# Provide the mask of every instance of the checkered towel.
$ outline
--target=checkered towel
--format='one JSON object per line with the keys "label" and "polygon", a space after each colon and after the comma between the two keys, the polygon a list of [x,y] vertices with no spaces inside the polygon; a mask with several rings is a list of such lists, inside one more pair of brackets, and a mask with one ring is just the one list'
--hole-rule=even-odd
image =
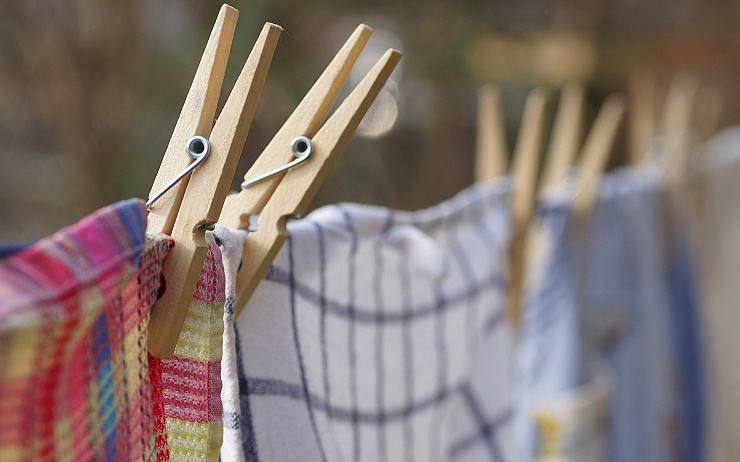
{"label": "checkered towel", "polygon": [[[289,226],[290,238],[237,321],[234,341],[224,349],[235,349],[234,368],[224,364],[224,398],[226,434],[241,432],[241,438],[225,438],[222,460],[277,461],[403,460],[408,461],[513,461],[512,415],[509,376],[510,339],[504,315],[506,275],[507,209],[502,183],[472,187],[453,199],[431,209],[414,213],[396,212],[380,208],[347,204],[322,208]],[[227,249],[244,238],[229,238],[220,227],[228,278],[234,278],[240,253]],[[228,293],[226,313],[233,302],[233,289]],[[240,400],[228,397],[238,388]]]}
{"label": "checkered towel", "polygon": [[4,260],[0,265],[0,460],[75,460],[148,460],[153,453],[152,424],[146,348],[149,310],[157,295],[162,261],[172,244],[169,239],[156,237],[145,241],[145,209],[142,201],[130,200],[110,206]]}
{"label": "checkered towel", "polygon": [[165,360],[149,357],[156,432],[157,460],[189,461],[217,461],[222,442],[221,369],[225,291],[224,273],[220,250],[209,233],[207,237],[209,247],[193,299],[172,359]]}

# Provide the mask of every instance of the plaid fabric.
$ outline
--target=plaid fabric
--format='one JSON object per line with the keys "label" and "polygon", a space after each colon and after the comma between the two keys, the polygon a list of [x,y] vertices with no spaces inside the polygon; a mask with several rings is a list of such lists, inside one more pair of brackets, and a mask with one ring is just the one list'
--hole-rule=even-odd
{"label": "plaid fabric", "polygon": [[209,248],[192,302],[172,359],[162,360],[149,356],[156,437],[156,459],[179,461],[217,461],[222,441],[221,368],[224,304],[225,298],[224,273],[220,250],[209,234]]}
{"label": "plaid fabric", "polygon": [[0,460],[148,460],[153,450],[150,396],[146,356],[146,336],[149,310],[157,295],[162,261],[171,245],[171,240],[155,238],[145,242],[145,209],[142,201],[130,200],[106,208],[10,257],[0,264]]}
{"label": "plaid fabric", "polygon": [[[242,433],[241,448],[230,448],[228,438],[223,447],[224,461],[243,456],[248,461],[278,461],[297,460],[514,461],[509,382],[510,341],[504,315],[506,286],[505,263],[508,221],[506,200],[501,183],[473,187],[439,206],[421,212],[407,213],[356,205],[328,206],[289,226],[290,238],[236,323],[236,367],[231,377],[224,376],[224,387],[239,386],[239,409],[226,409],[225,424]],[[239,261],[225,265],[237,269]],[[226,260],[235,254],[224,250]]]}

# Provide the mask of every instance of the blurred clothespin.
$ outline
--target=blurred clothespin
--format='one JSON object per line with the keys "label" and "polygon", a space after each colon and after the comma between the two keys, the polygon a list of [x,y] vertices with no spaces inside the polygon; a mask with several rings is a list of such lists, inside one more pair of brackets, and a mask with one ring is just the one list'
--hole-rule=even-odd
{"label": "blurred clothespin", "polygon": [[597,199],[599,183],[606,169],[625,110],[624,98],[620,95],[614,93],[605,100],[589,133],[582,150],[578,169],[580,188],[572,204],[572,212],[577,219],[582,219],[590,214]]}
{"label": "blurred clothespin", "polygon": [[[544,131],[544,119],[548,96],[544,89],[538,88],[530,93],[526,103],[510,171],[512,186],[510,202],[511,206],[512,226],[509,247],[509,298],[508,317],[513,327],[518,325],[520,314],[520,302],[524,281],[524,242],[528,227],[534,213],[541,148]],[[476,171],[476,181],[486,181],[501,175],[506,170],[506,147],[504,123],[498,92],[495,87],[489,86],[483,89],[479,95],[478,124],[478,143],[476,151],[476,166],[481,169]]]}
{"label": "blurred clothespin", "polygon": [[[541,194],[565,181],[568,170],[575,165],[579,166],[579,189],[573,200],[572,211],[578,217],[584,217],[591,209],[596,199],[598,183],[605,169],[612,151],[625,106],[623,99],[617,95],[610,96],[603,105],[582,149],[580,143],[583,120],[585,93],[582,84],[571,83],[564,88],[555,121],[547,162],[539,189],[537,182],[539,156],[544,130],[544,123],[547,95],[543,89],[536,89],[529,96],[525,109],[511,171],[512,181],[512,196],[511,200],[512,228],[509,250],[510,277],[509,318],[512,325],[516,327],[520,320],[523,291],[529,271],[536,235],[529,227],[536,207],[537,191]],[[477,156],[501,156],[500,152],[505,150],[505,142],[499,133],[503,133],[503,116],[491,117],[490,114],[500,114],[498,95],[492,93],[495,89],[487,88],[480,93],[479,105],[487,108],[479,107]],[[493,122],[498,124],[490,138],[481,135],[480,131],[488,129]],[[489,179],[486,175],[477,175],[478,181]],[[484,160],[478,159],[475,165],[487,165]]]}
{"label": "blurred clothespin", "polygon": [[632,72],[629,77],[629,123],[628,127],[629,141],[628,162],[629,166],[638,166],[643,162],[649,150],[653,139],[656,135],[657,112],[656,78],[654,72],[648,70],[640,69]]}

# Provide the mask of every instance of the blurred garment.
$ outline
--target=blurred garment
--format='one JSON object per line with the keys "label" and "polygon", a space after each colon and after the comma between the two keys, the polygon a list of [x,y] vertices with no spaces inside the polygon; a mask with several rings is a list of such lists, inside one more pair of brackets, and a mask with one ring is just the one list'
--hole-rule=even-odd
{"label": "blurred garment", "polygon": [[14,249],[0,265],[0,460],[9,460],[173,460],[217,460],[221,441],[220,365],[223,327],[224,276],[219,249],[211,238],[207,258],[173,358],[164,361],[147,355],[149,313],[160,292],[162,264],[174,242],[166,235],[146,235],[146,211],[141,200],[132,200],[106,207],[69,228],[20,250]]}
{"label": "blurred garment", "polygon": [[[440,205],[420,212],[397,212],[376,207],[343,204],[321,208],[301,221],[289,223],[290,237],[236,323],[236,368],[231,377],[224,376],[224,389],[239,385],[240,409],[232,422],[240,428],[242,448],[224,448],[223,453],[253,461],[293,460],[518,461],[514,453],[510,380],[511,339],[505,318],[508,206],[501,182],[472,187]],[[240,252],[224,251],[228,268],[238,268]],[[224,238],[223,245],[236,241]]]}
{"label": "blurred garment", "polygon": [[562,190],[543,201],[539,215],[543,228],[538,259],[540,268],[535,267],[528,291],[523,321],[518,370],[519,408],[526,422],[516,428],[531,456],[540,455],[547,449],[546,436],[531,409],[546,407],[561,394],[588,383],[592,357],[597,354],[607,365],[614,380],[609,417],[599,422],[608,433],[605,460],[613,462],[652,461],[701,461],[704,426],[704,393],[696,296],[689,252],[668,212],[667,201],[658,176],[645,171],[623,169],[603,177],[594,211],[584,224],[570,217],[569,197],[572,192]]}
{"label": "blurred garment", "polygon": [[107,207],[9,257],[0,263],[0,459],[4,461],[21,460],[149,460],[153,453],[153,431],[146,347],[149,312],[159,289],[159,267],[152,263],[163,260],[172,242],[164,239],[145,240],[146,212],[142,201],[130,200]]}
{"label": "blurred garment", "polygon": [[737,434],[740,427],[740,368],[738,364],[737,355],[740,349],[740,250],[740,128],[736,127],[723,130],[707,143],[703,156],[704,167],[694,180],[692,187],[693,197],[699,201],[695,210],[696,238],[701,278],[703,310],[702,317],[705,322],[710,376],[709,384],[712,395],[709,460],[713,462],[727,462],[736,460],[740,451],[740,439]]}
{"label": "blurred garment", "polygon": [[583,242],[579,291],[588,325],[586,329],[589,341],[613,368],[616,381],[613,407],[609,460],[615,462],[640,460],[661,461],[701,461],[704,441],[704,372],[702,368],[696,287],[690,254],[678,217],[672,215],[660,176],[648,171],[624,169],[606,176],[602,182],[596,207],[586,226],[586,238]]}
{"label": "blurred garment", "polygon": [[566,191],[558,190],[554,196],[545,198],[539,207],[530,237],[536,245],[530,249],[521,321],[516,354],[516,433],[521,461],[591,460],[597,462],[604,460],[607,430],[605,412],[609,405],[611,389],[607,375],[597,373],[595,363],[589,359],[582,342],[583,316],[578,303],[577,253],[574,236],[576,228],[569,212],[570,199]]}

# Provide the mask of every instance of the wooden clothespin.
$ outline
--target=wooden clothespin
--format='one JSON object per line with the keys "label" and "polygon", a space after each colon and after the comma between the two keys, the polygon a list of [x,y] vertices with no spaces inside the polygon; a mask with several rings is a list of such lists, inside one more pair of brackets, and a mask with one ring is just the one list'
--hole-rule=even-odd
{"label": "wooden clothespin", "polygon": [[666,146],[668,156],[665,160],[666,180],[669,187],[679,187],[685,175],[688,162],[690,136],[696,103],[696,99],[699,86],[696,77],[690,74],[680,74],[673,78],[669,87],[662,119],[661,134]]}
{"label": "wooden clothespin", "polygon": [[629,75],[629,124],[628,128],[629,140],[628,165],[637,166],[643,162],[650,148],[651,143],[656,134],[657,113],[656,78],[652,71],[644,70],[636,70]]}
{"label": "wooden clothespin", "polygon": [[492,180],[505,175],[507,171],[508,161],[508,151],[503,112],[500,99],[500,92],[496,86],[489,84],[482,87],[478,94],[477,122],[476,131],[475,182],[479,183]]}
{"label": "wooden clothespin", "polygon": [[[596,200],[599,180],[605,171],[624,110],[624,103],[621,97],[614,95],[610,96],[602,107],[581,151],[580,140],[583,120],[584,90],[582,86],[574,83],[569,85],[563,90],[551,140],[549,155],[540,190],[540,195],[558,186],[566,177],[568,170],[575,165],[579,165],[580,188],[571,205],[571,212],[581,222],[591,211]],[[540,241],[537,226],[528,229],[523,239],[520,272],[520,284],[524,284],[532,268]]]}
{"label": "wooden clothespin", "polygon": [[589,215],[597,199],[599,182],[605,171],[608,164],[609,156],[612,151],[618,130],[625,111],[625,103],[623,97],[619,95],[610,95],[603,104],[591,130],[584,144],[579,165],[579,171],[581,187],[572,204],[572,212],[577,219],[582,219]]}
{"label": "wooden clothespin", "polygon": [[216,222],[229,189],[281,30],[279,26],[269,23],[265,25],[215,125],[213,121],[238,14],[236,10],[225,4],[220,11],[153,186],[151,198],[193,161],[185,152],[186,144],[191,137],[198,135],[205,137],[196,148],[209,156],[191,175],[175,185],[151,206],[147,231],[168,233],[174,238],[175,245],[165,261],[162,273],[166,282],[166,291],[152,308],[149,329],[149,352],[156,357],[167,358],[172,356],[191,302],[207,249],[205,238],[206,227]]}
{"label": "wooden clothespin", "polygon": [[[512,184],[511,203],[512,226],[509,250],[510,278],[509,305],[508,314],[510,323],[514,326],[518,325],[520,299],[524,281],[524,243],[529,223],[534,213],[541,146],[544,128],[544,117],[548,97],[545,89],[539,88],[532,91],[527,100],[512,162],[511,174]],[[476,157],[476,182],[491,180],[500,176],[506,171],[508,149],[505,138],[504,121],[498,90],[492,86],[485,86],[479,94]]]}
{"label": "wooden clothespin", "polygon": [[[574,164],[576,157],[580,157],[580,168],[582,179],[582,188],[573,203],[573,213],[582,217],[591,210],[595,201],[598,182],[606,167],[624,111],[624,103],[621,97],[612,95],[604,104],[579,156],[578,156],[583,113],[584,91],[581,85],[574,83],[564,89],[556,118],[548,161],[540,190],[542,192],[560,183],[565,177],[568,168]],[[518,325],[521,314],[521,299],[535,237],[528,227],[534,213],[537,185],[537,165],[543,132],[546,101],[546,93],[539,88],[530,94],[525,111],[512,170],[514,185],[512,193],[512,211],[513,227],[509,250],[510,272],[509,319],[514,326]]]}
{"label": "wooden clothespin", "polygon": [[400,59],[400,51],[388,50],[344,101],[322,127],[321,125],[355,62],[371,34],[369,26],[361,25],[355,31],[247,173],[245,183],[268,172],[279,170],[295,156],[296,137],[303,137],[298,142],[300,152],[310,152],[305,162],[298,166],[271,176],[263,181],[254,184],[227,198],[219,223],[231,228],[248,229],[251,216],[259,215],[259,229],[248,236],[245,243],[242,266],[237,277],[237,315],[241,312],[287,237],[286,222],[289,217],[304,213],[317,190]]}
{"label": "wooden clothespin", "polygon": [[526,277],[525,266],[525,260],[526,238],[529,226],[535,211],[536,201],[537,181],[544,130],[545,112],[549,94],[544,89],[539,88],[532,91],[527,100],[512,163],[512,193],[511,202],[512,228],[509,249],[510,273],[510,285],[508,311],[508,316],[511,324],[515,327],[519,325],[521,314],[521,301]]}
{"label": "wooden clothespin", "polygon": [[566,176],[568,169],[575,163],[581,141],[583,126],[585,99],[585,92],[582,84],[573,82],[566,85],[563,89],[554,123],[550,146],[545,163],[542,180],[540,184],[540,194],[558,185]]}

